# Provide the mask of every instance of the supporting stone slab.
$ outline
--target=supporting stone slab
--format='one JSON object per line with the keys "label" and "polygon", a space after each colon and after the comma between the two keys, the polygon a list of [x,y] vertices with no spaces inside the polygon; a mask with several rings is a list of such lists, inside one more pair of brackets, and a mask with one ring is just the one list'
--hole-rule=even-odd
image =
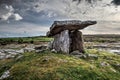
{"label": "supporting stone slab", "polygon": [[63,31],[61,33],[54,36],[54,40],[52,44],[52,49],[55,49],[57,52],[70,53],[76,50],[77,50],[82,53],[84,53],[83,40],[82,36],[82,32],[80,31],[74,30],[76,31],[71,31],[71,32],[67,30]]}
{"label": "supporting stone slab", "polygon": [[60,52],[69,53],[70,49],[69,51],[70,46],[70,42],[69,31],[67,30],[63,31],[61,33],[54,36],[54,40],[52,44],[52,49],[54,49],[58,52]]}
{"label": "supporting stone slab", "polygon": [[77,50],[82,53],[86,52],[84,50],[83,41],[84,43],[83,38],[83,36],[81,31],[75,30],[76,31],[71,31],[70,34],[71,41],[70,44],[70,52],[72,52],[76,50]]}

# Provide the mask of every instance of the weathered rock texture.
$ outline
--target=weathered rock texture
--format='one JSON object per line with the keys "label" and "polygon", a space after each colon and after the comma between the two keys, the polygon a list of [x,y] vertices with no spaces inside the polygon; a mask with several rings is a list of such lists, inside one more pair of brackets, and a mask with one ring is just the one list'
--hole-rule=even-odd
{"label": "weathered rock texture", "polygon": [[47,36],[50,37],[52,36],[54,39],[54,40],[52,44],[51,49],[54,49],[58,52],[70,53],[76,50],[77,50],[82,53],[84,53],[83,40],[82,36],[82,32],[78,30],[80,30],[83,29],[88,26],[91,25],[93,25],[97,23],[96,21],[81,21],[74,20],[70,21],[55,21],[52,26],[51,25],[50,31],[47,32]]}
{"label": "weathered rock texture", "polygon": [[76,30],[80,30],[86,28],[87,26],[96,24],[96,21],[82,21],[76,20],[72,20],[70,21],[54,21],[53,25],[50,27],[50,30],[47,34],[47,36],[53,36],[60,33],[61,32],[65,30],[70,30],[68,31]]}
{"label": "weathered rock texture", "polygon": [[82,36],[83,38],[82,33],[83,32],[76,30],[75,31],[71,31],[70,34],[70,40],[71,38],[70,45],[71,45],[69,50],[71,51],[69,52],[72,52],[76,50],[78,50],[83,53],[84,53],[83,40]]}
{"label": "weathered rock texture", "polygon": [[56,34],[54,37],[54,40],[52,46],[52,48],[59,52],[63,52],[68,53],[70,52],[69,47],[70,49],[70,41],[69,32],[70,31],[66,30],[64,32],[63,30],[60,34]]}

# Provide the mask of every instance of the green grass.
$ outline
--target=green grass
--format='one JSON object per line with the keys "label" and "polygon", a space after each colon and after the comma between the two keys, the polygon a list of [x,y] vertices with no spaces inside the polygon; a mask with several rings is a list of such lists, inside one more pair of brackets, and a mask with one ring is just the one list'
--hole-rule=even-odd
{"label": "green grass", "polygon": [[9,44],[12,43],[21,43],[19,44],[24,43],[30,43],[43,42],[48,42],[52,40],[54,38],[43,37],[45,36],[42,36],[38,37],[23,37],[9,38],[0,38],[0,44],[3,45]]}
{"label": "green grass", "polygon": [[[44,42],[48,42],[54,39],[52,38],[51,38],[44,36],[38,36],[36,37],[23,37],[9,38],[0,38],[0,44],[3,45],[14,43],[31,43]],[[110,42],[108,43],[116,42],[120,42],[120,35],[115,35],[109,34],[111,35],[106,34],[108,35],[84,35],[83,38],[84,36],[84,41],[87,42],[101,43],[103,43],[108,42],[106,43]]]}
{"label": "green grass", "polygon": [[111,34],[98,34],[94,35],[84,35],[83,38],[84,36],[84,41],[87,42],[92,42],[103,43],[107,42],[106,43],[119,42],[120,42],[120,35],[118,34],[119,35]]}
{"label": "green grass", "polygon": [[[86,50],[86,54],[94,54],[98,55],[98,59],[91,58],[87,58],[83,59],[74,57],[74,56],[62,54],[56,53],[52,53],[49,51],[45,51],[42,53],[33,53],[35,52],[28,53],[24,53],[22,58],[18,59],[16,58],[12,59],[8,59],[2,60],[0,62],[0,69],[4,71],[5,71],[3,67],[2,69],[1,66],[5,65],[9,65],[5,67],[10,70],[10,77],[9,77],[5,80],[119,80],[120,78],[120,67],[117,67],[116,64],[120,64],[120,56],[118,55],[113,54],[102,51],[99,51],[95,49],[91,49],[93,50]],[[103,62],[107,64],[106,66],[102,66],[99,64],[103,63]]]}

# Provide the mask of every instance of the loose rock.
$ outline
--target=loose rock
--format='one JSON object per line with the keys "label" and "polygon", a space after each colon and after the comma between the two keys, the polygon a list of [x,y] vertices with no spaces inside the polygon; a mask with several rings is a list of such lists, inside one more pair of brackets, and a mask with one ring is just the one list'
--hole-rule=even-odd
{"label": "loose rock", "polygon": [[87,56],[86,54],[87,58],[94,59],[98,59],[98,55],[94,54],[87,54]]}
{"label": "loose rock", "polygon": [[9,74],[10,74],[9,70],[7,70],[7,72],[6,70],[0,78],[0,80],[4,79],[10,76]]}
{"label": "loose rock", "polygon": [[83,53],[81,53],[77,50],[70,53],[72,55],[83,55]]}

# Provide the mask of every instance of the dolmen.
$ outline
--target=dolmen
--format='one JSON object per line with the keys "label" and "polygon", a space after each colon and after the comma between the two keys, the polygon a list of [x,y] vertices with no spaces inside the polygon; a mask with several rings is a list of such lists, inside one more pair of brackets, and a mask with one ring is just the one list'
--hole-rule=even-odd
{"label": "dolmen", "polygon": [[47,32],[47,36],[49,37],[53,37],[54,39],[51,46],[50,45],[50,49],[55,49],[57,52],[70,53],[77,50],[81,53],[84,53],[85,52],[83,44],[83,36],[81,31],[78,30],[81,30],[91,25],[93,25],[97,23],[96,21],[85,21],[73,20],[69,20],[67,21],[54,21],[54,22],[50,28],[50,31]]}

